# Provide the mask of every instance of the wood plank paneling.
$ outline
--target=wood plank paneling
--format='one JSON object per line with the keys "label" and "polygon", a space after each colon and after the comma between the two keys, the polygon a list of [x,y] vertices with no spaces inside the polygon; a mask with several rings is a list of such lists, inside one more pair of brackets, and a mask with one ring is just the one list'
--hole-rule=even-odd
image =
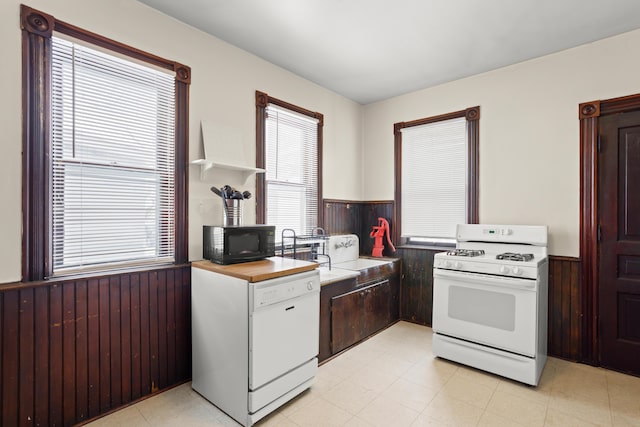
{"label": "wood plank paneling", "polygon": [[400,318],[406,320],[416,323],[426,325],[431,325],[432,321],[433,293],[433,256],[441,250],[405,248],[399,248],[396,255],[402,258],[402,266],[400,298]]}
{"label": "wood plank paneling", "polygon": [[[108,411],[144,397],[150,393],[188,380],[191,376],[190,265],[184,265],[151,271],[121,274],[89,279],[0,285],[0,425],[71,425],[88,420]],[[149,276],[152,280],[150,293]]]}
{"label": "wood plank paneling", "polygon": [[49,366],[50,362],[49,353],[49,314],[50,310],[49,297],[49,289],[45,287],[35,288],[35,323],[34,327],[35,335],[36,357],[34,369],[35,401],[35,425],[40,426],[44,426],[49,425]]}
{"label": "wood plank paneling", "polygon": [[158,359],[160,351],[159,346],[158,332],[159,328],[158,319],[159,318],[158,314],[161,309],[158,304],[158,276],[157,272],[150,272],[149,275],[149,322],[150,364],[150,390],[152,393],[159,389],[159,363]]}
{"label": "wood plank paneling", "polygon": [[132,274],[130,277],[130,284],[131,328],[131,400],[137,399],[142,395],[141,386],[141,317],[140,294],[140,287],[139,274]]}
{"label": "wood plank paneling", "polygon": [[178,348],[181,352],[180,361],[183,362],[179,364],[182,369],[182,372],[179,378],[191,378],[191,364],[192,360],[191,355],[192,338],[191,331],[191,269],[183,269],[182,274],[183,278],[181,282],[182,292],[182,299],[179,311],[181,313],[182,321],[182,327],[177,331],[177,335],[184,338],[184,345],[179,346]]}
{"label": "wood plank paneling", "polygon": [[20,345],[19,375],[20,381],[19,402],[29,402],[29,404],[19,404],[19,419],[21,425],[32,425],[34,418],[34,376],[35,366],[34,331],[34,289],[20,289],[19,337]]}
{"label": "wood plank paneling", "polygon": [[582,360],[581,337],[581,292],[580,288],[581,266],[578,258],[549,256],[549,295],[548,324],[549,328],[548,337],[548,355],[576,361]]}
{"label": "wood plank paneling", "polygon": [[167,384],[170,384],[174,382],[176,377],[176,367],[175,363],[176,353],[175,346],[176,342],[175,335],[175,290],[174,271],[166,271],[166,290],[165,295],[167,316],[166,317],[166,324],[167,326],[165,331],[167,351],[166,359],[167,361]]}
{"label": "wood plank paneling", "polygon": [[88,331],[87,343],[88,365],[88,379],[89,383],[88,394],[88,402],[89,408],[88,417],[91,418],[101,413],[100,406],[100,325],[99,296],[100,284],[98,279],[93,279],[87,281],[87,297],[88,323],[87,327]]}
{"label": "wood plank paneling", "polygon": [[63,358],[62,362],[63,370],[63,382],[62,387],[64,392],[63,397],[63,420],[71,419],[75,419],[76,415],[75,401],[76,393],[76,338],[75,340],[76,332],[75,291],[75,284],[72,285],[62,286],[62,340],[62,350]]}
{"label": "wood plank paneling", "polygon": [[88,326],[88,315],[87,294],[88,290],[86,281],[81,280],[76,283],[75,288],[76,295],[75,300],[75,311],[76,315],[75,322],[76,326],[75,337],[76,386],[74,392],[75,392],[76,414],[75,419],[81,421],[88,418],[89,408],[89,393],[86,391],[89,390],[88,369],[88,340],[87,336]]}
{"label": "wood plank paneling", "polygon": [[[345,234],[358,234],[360,241],[360,246],[359,250],[361,255],[371,255],[374,242],[370,235],[373,226],[377,225],[379,216],[387,219],[393,230],[393,201],[379,201],[365,202],[341,200],[324,200],[324,228],[326,233],[330,235]],[[395,256],[388,247],[385,240],[384,256]]]}
{"label": "wood plank paneling", "polygon": [[126,275],[121,278],[120,287],[120,322],[121,340],[120,344],[121,348],[120,354],[121,376],[120,380],[121,388],[121,396],[122,402],[131,402],[131,362],[132,358],[131,351],[131,298],[130,275]]}
{"label": "wood plank paneling", "polygon": [[150,325],[150,321],[149,278],[149,272],[140,273],[140,296],[141,318],[141,377],[141,395],[144,396],[151,393],[151,356]]}
{"label": "wood plank paneling", "polygon": [[0,424],[8,426],[18,424],[18,385],[19,379],[18,375],[19,345],[18,339],[19,335],[17,318],[19,309],[19,291],[12,291],[4,295],[2,330],[2,385],[2,421]]}
{"label": "wood plank paneling", "polygon": [[19,307],[19,290],[14,290],[4,293],[2,312],[3,316],[3,327],[2,332],[3,342],[2,349],[3,351],[1,368],[3,373],[2,378],[2,415],[0,424],[8,426],[18,425],[18,420],[19,408],[18,404],[19,376],[19,331],[18,327]]}
{"label": "wood plank paneling", "polygon": [[[393,201],[385,201],[383,202],[371,202],[363,203],[361,207],[361,225],[358,234],[360,238],[360,253],[364,255],[371,255],[374,244],[374,239],[369,236],[373,226],[378,225],[378,218],[385,218],[389,223],[391,232],[393,232]],[[385,247],[383,254],[384,256],[395,257],[399,255],[393,253],[385,237],[383,243]]]}
{"label": "wood plank paneling", "polygon": [[[562,286],[558,286],[557,283],[551,283],[553,279],[550,280],[549,293],[549,301],[551,302],[548,306],[548,323],[550,335],[548,337],[548,351],[561,349],[562,345]],[[556,277],[558,281],[562,280],[562,263],[550,263],[549,274],[550,279]]]}
{"label": "wood plank paneling", "polygon": [[108,278],[99,279],[98,293],[99,303],[99,367],[100,389],[100,412],[107,412],[111,407],[111,382],[110,361],[111,357],[110,346],[111,339],[110,332],[110,321],[109,317],[110,313],[110,283]]}
{"label": "wood plank paneling", "polygon": [[158,318],[157,322],[158,328],[157,332],[158,336],[158,377],[157,388],[164,388],[168,385],[167,376],[168,369],[167,350],[167,293],[166,271],[163,271],[158,273],[158,291],[157,296],[158,300],[157,304],[158,310]]}
{"label": "wood plank paneling", "polygon": [[323,214],[324,228],[325,232],[330,235],[350,234],[359,232],[361,223],[360,216],[360,202],[337,200],[324,200]]}
{"label": "wood plank paneling", "polygon": [[110,341],[108,350],[110,364],[107,368],[110,374],[110,399],[109,404],[112,408],[120,406],[122,402],[121,351],[122,332],[121,327],[121,310],[120,305],[121,301],[120,286],[120,277],[115,276],[110,278],[109,283],[109,299],[108,320]]}
{"label": "wood plank paneling", "polygon": [[[4,294],[0,292],[0,359],[4,362],[4,349],[3,345],[4,341],[4,323],[3,319],[5,311],[4,300]],[[4,363],[0,367],[0,415],[4,414],[3,413],[3,408],[4,400],[3,402],[4,382]],[[3,421],[4,417],[0,416],[0,421]]]}
{"label": "wood plank paneling", "polygon": [[51,286],[49,294],[50,311],[49,326],[49,411],[50,426],[59,426],[64,424],[63,401],[63,346],[62,323],[62,284],[56,284]]}

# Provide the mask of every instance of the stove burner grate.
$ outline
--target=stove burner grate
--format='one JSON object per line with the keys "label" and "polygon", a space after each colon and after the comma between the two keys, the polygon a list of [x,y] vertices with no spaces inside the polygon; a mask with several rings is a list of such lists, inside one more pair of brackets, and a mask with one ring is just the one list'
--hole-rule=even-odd
{"label": "stove burner grate", "polygon": [[525,254],[515,253],[506,252],[508,253],[504,253],[496,255],[496,259],[501,260],[519,261],[523,261],[525,262],[530,261],[534,259],[534,255],[529,253]]}
{"label": "stove burner grate", "polygon": [[454,256],[464,256],[471,257],[480,256],[485,254],[484,250],[459,249],[455,249],[450,251],[449,251],[445,254],[449,255]]}

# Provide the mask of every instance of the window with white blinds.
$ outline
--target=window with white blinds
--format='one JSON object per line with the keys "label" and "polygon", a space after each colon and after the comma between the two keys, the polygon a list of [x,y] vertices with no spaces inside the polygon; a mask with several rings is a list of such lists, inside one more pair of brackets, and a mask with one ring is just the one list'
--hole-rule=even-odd
{"label": "window with white blinds", "polygon": [[401,222],[402,237],[410,241],[441,241],[455,238],[456,224],[467,223],[467,198],[468,156],[466,122],[465,116],[401,129],[402,137],[401,200]]}
{"label": "window with white blinds", "polygon": [[280,240],[282,230],[286,228],[293,229],[299,235],[310,234],[318,224],[318,120],[269,103],[266,108],[265,131],[265,152],[266,166],[265,180],[266,224],[276,226],[276,240]]}
{"label": "window with white blinds", "polygon": [[175,234],[174,200],[175,150],[175,78],[172,74],[58,38],[52,39],[51,147],[51,267],[54,275],[142,264],[172,262],[174,258]]}

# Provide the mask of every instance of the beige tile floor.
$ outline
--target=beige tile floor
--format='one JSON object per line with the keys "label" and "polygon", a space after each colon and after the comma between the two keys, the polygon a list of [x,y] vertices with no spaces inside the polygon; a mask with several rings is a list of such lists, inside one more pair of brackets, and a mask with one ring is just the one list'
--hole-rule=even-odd
{"label": "beige tile floor", "polygon": [[[313,387],[256,424],[260,426],[346,426],[350,427],[371,426],[397,427],[410,426],[640,426],[640,379],[606,370],[550,358],[547,363],[539,386],[535,388],[447,361],[434,358],[431,353],[431,328],[400,322],[321,366]],[[240,426],[192,390],[189,384],[184,384],[91,423],[92,427],[117,426]]]}

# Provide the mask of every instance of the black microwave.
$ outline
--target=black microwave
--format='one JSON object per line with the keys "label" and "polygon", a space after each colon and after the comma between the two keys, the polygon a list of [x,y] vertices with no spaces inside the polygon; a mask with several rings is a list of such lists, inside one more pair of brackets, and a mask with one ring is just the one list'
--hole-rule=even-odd
{"label": "black microwave", "polygon": [[219,264],[229,264],[259,260],[275,255],[275,226],[263,225],[239,226],[204,226],[203,227],[203,258]]}

